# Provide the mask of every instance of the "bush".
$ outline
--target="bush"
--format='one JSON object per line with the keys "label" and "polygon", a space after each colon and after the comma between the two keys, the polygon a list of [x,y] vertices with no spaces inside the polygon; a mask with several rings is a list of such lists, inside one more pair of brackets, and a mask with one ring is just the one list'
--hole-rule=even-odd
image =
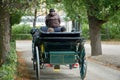
{"label": "bush", "polygon": [[101,32],[104,36],[103,39],[109,39],[116,40],[120,40],[120,25],[119,25],[115,23],[111,23],[113,22],[109,23],[111,22],[104,24],[102,27]]}
{"label": "bush", "polygon": [[11,48],[10,53],[8,57],[8,61],[7,59],[6,63],[3,64],[1,68],[0,66],[0,80],[14,80],[14,77],[16,76],[14,76],[16,72],[17,68],[17,57],[16,53],[15,49],[16,51],[15,46],[15,42],[13,43],[12,41],[11,46]]}
{"label": "bush", "polygon": [[12,35],[12,40],[27,40],[32,39],[31,34],[16,34]]}
{"label": "bush", "polygon": [[30,32],[30,30],[33,28],[28,25],[15,25],[13,26],[12,27],[12,40],[21,40],[25,39],[23,40],[28,39],[32,39]]}
{"label": "bush", "polygon": [[33,28],[28,25],[15,25],[13,26],[12,27],[12,34],[29,34],[31,29]]}

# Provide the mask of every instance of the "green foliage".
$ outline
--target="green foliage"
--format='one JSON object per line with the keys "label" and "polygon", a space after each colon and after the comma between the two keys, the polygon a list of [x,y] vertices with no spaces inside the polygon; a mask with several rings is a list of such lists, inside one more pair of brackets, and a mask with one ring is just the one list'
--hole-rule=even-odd
{"label": "green foliage", "polygon": [[[87,15],[92,16],[93,16],[99,20],[107,21],[112,17],[111,21],[112,19],[113,21],[113,17],[115,21],[117,17],[118,18],[119,18],[120,8],[120,0],[115,0],[117,1],[111,0],[73,0],[75,1],[71,0],[62,0],[62,4],[64,5],[64,8],[67,13],[67,14],[72,20],[76,20],[76,16],[80,16],[80,20],[79,18],[77,19],[81,21],[79,22],[83,21],[81,22],[86,22],[87,20]],[[119,20],[120,19],[116,20],[119,21]]]}
{"label": "green foliage", "polygon": [[[101,40],[120,40],[120,27],[119,23],[115,23],[108,21],[110,22],[108,22],[101,27]],[[85,24],[81,25],[83,26],[82,29],[82,36],[84,36],[84,38],[89,39],[89,28],[88,24],[83,23]]]}
{"label": "green foliage", "polygon": [[110,21],[108,23],[104,24],[101,30],[102,34],[106,34],[104,35],[104,39],[111,39],[116,40],[120,40],[120,27],[119,23],[114,23]]}
{"label": "green foliage", "polygon": [[15,40],[31,40],[32,38],[33,37],[29,34],[14,34],[13,36],[12,34],[12,38],[13,42]]}
{"label": "green foliage", "polygon": [[83,24],[82,27],[83,25],[82,30],[82,35],[85,37],[83,38],[89,39],[89,28],[88,24]]}
{"label": "green foliage", "polygon": [[15,25],[13,26],[12,27],[12,40],[17,40],[15,39],[20,40],[27,39],[31,39],[30,30],[33,28],[28,25]]}
{"label": "green foliage", "polygon": [[10,53],[8,57],[8,61],[7,59],[6,63],[3,64],[1,68],[0,66],[0,80],[14,80],[15,75],[16,71],[17,62],[17,58],[16,51],[14,50],[16,50],[15,46],[15,42],[12,42],[11,44],[11,48]]}
{"label": "green foliage", "polygon": [[[85,8],[84,4],[82,0],[73,0],[75,1],[71,0],[62,0],[63,5],[65,9],[65,11],[67,14],[67,16],[71,18],[71,20],[83,21],[87,21],[87,13],[85,12],[87,12]],[[79,16],[79,17],[78,18],[78,16]]]}
{"label": "green foliage", "polygon": [[[83,25],[84,25],[82,28],[83,35],[86,37],[88,37],[86,33],[88,32],[88,28],[86,27],[85,27],[85,23],[87,23],[87,16],[93,16],[98,20],[103,20],[105,22],[109,21],[111,23],[107,23],[107,27],[109,28],[103,27],[102,28],[101,33],[102,39],[106,39],[104,38],[111,39],[119,39],[120,36],[118,35],[120,32],[119,33],[120,29],[120,28],[118,24],[120,24],[120,0],[115,0],[117,1],[111,0],[73,0],[75,1],[71,0],[62,0],[62,4],[64,5],[65,11],[66,11],[68,16],[73,20],[79,20],[82,24]],[[76,15],[80,16],[80,20],[76,18]],[[106,25],[105,23],[104,27]],[[88,23],[91,24],[93,23]]]}
{"label": "green foliage", "polygon": [[27,9],[26,9],[24,14],[22,15],[24,16],[29,15],[30,16],[34,16],[34,13],[33,13],[31,8]]}
{"label": "green foliage", "polygon": [[120,24],[120,11],[119,11],[117,12],[116,12],[114,16],[110,17],[109,21],[111,22],[109,23]]}
{"label": "green foliage", "polygon": [[13,26],[12,27],[12,33],[15,34],[29,34],[30,31],[32,27],[31,27],[28,25],[15,25]]}
{"label": "green foliage", "polygon": [[[108,22],[101,27],[101,40],[120,40],[120,25],[118,23],[114,23],[109,21],[110,22]],[[87,39],[89,39],[89,28],[88,24],[83,23],[85,24],[81,25],[83,26],[82,29],[82,36],[83,36]]]}
{"label": "green foliage", "polygon": [[[120,27],[119,23],[115,23],[108,21],[110,22],[108,22],[101,27],[101,40],[120,40]],[[88,24],[83,23],[85,24],[81,25],[83,26],[82,29],[82,36],[83,36],[87,39],[89,39],[89,28]]]}
{"label": "green foliage", "polygon": [[84,2],[86,6],[87,12],[88,10],[88,15],[93,16],[95,16],[97,19],[106,21],[115,14],[119,11],[120,7],[120,0],[115,0],[117,1],[111,0],[84,0]]}
{"label": "green foliage", "polygon": [[57,11],[62,10],[64,9],[63,4],[61,4],[61,0],[46,0],[46,5],[47,3],[46,8],[49,9],[53,8],[59,10]]}
{"label": "green foliage", "polygon": [[22,11],[19,10],[15,10],[17,11],[13,11],[15,12],[10,15],[10,20],[11,18],[10,23],[11,25],[18,24],[20,22],[21,18],[21,17],[24,13],[24,11],[20,10]]}

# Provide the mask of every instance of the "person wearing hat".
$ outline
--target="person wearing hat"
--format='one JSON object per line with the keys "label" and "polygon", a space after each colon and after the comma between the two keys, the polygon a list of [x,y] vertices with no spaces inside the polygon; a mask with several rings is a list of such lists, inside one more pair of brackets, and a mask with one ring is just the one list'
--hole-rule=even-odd
{"label": "person wearing hat", "polygon": [[60,16],[56,13],[54,9],[50,9],[49,12],[50,13],[46,16],[45,21],[46,26],[49,28],[49,27],[54,28],[60,27]]}

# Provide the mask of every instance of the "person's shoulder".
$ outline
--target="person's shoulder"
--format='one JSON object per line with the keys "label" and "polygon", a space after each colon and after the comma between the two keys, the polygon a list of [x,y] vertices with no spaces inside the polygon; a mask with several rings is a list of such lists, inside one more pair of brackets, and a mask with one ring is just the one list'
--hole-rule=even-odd
{"label": "person's shoulder", "polygon": [[58,13],[56,13],[54,14],[59,16]]}
{"label": "person's shoulder", "polygon": [[48,17],[50,15],[48,14],[45,16]]}
{"label": "person's shoulder", "polygon": [[58,13],[55,13],[55,16],[60,17]]}
{"label": "person's shoulder", "polygon": [[48,15],[46,15],[45,19],[46,17],[46,19],[50,17],[49,13]]}

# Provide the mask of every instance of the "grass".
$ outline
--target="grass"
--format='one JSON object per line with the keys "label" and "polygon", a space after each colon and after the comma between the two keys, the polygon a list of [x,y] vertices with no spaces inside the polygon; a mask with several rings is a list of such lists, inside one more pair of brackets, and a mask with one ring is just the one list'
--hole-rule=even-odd
{"label": "grass", "polygon": [[7,60],[2,66],[1,68],[0,66],[0,80],[14,80],[15,76],[14,76],[16,72],[17,66],[16,68],[17,64],[17,58],[15,46],[15,42],[12,42],[11,45],[10,53]]}

